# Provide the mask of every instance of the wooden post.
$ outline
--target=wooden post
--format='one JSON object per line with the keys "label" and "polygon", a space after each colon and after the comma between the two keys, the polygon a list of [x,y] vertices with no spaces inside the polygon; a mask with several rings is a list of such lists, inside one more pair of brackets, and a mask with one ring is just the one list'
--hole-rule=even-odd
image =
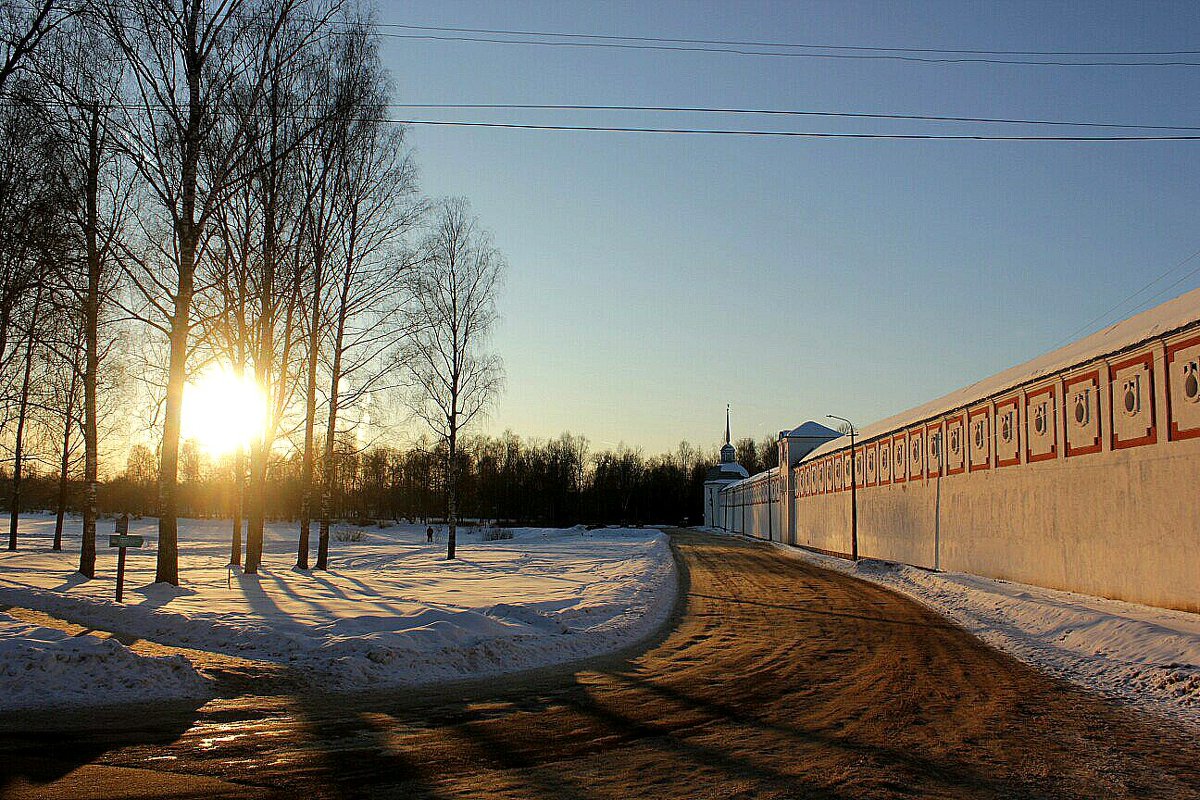
{"label": "wooden post", "polygon": [[132,536],[128,534],[129,515],[125,513],[114,521],[114,533],[110,538],[110,546],[118,547],[118,556],[116,590],[116,601],[121,603],[123,596],[124,573],[126,558],[126,551],[128,546],[141,547],[144,539],[140,535]]}
{"label": "wooden post", "polygon": [[122,602],[123,592],[124,573],[127,547],[121,545],[119,548],[117,573],[116,592],[116,600],[118,603]]}

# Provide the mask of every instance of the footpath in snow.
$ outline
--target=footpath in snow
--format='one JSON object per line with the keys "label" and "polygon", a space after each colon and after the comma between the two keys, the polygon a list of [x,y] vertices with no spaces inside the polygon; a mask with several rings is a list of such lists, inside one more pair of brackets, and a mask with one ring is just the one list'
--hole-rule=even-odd
{"label": "footpath in snow", "polygon": [[[50,550],[53,517],[32,514],[22,520],[20,551],[0,553],[0,605],[32,608],[98,630],[115,631],[164,644],[289,665],[325,689],[361,690],[481,677],[576,660],[620,649],[653,633],[669,616],[677,589],[674,564],[665,534],[652,529],[511,529],[514,538],[485,542],[483,529],[460,529],[458,559],[445,561],[444,527],[434,544],[426,544],[424,525],[361,528],[339,525],[332,536],[329,571],[295,571],[296,526],[268,525],[263,568],[256,577],[227,570],[230,522],[180,520],[180,588],[153,583],[157,521],[131,521],[129,532],[146,536],[146,547],[128,552],[125,604],[114,602],[116,551],[105,547],[112,522],[102,523],[96,580],[84,581],[77,574],[79,520],[70,521],[63,552]],[[116,703],[132,699],[204,697],[208,683],[183,657],[151,658],[137,654],[112,639],[68,635],[0,615],[0,709]]]}
{"label": "footpath in snow", "polygon": [[1200,727],[1200,615],[1077,594],[960,573],[935,572],[896,563],[867,559],[856,563],[776,543],[778,549],[789,556],[885,586],[930,607],[993,646],[1037,668],[1140,709]]}

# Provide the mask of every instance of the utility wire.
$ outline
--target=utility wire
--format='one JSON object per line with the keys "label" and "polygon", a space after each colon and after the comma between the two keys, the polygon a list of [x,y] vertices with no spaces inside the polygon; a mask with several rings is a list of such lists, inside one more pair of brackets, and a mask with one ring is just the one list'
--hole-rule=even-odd
{"label": "utility wire", "polygon": [[1182,283],[1192,277],[1200,273],[1200,265],[1187,273],[1151,297],[1147,300],[1140,302],[1144,307],[1150,307],[1161,298],[1171,292]]}
{"label": "utility wire", "polygon": [[[557,39],[596,40],[600,42],[668,44],[839,51],[888,54],[895,53],[962,55],[1081,57],[1111,57],[1200,56],[1200,50],[1192,49],[1164,50],[1016,50],[990,49],[893,47],[876,45],[848,45],[808,42],[798,42],[617,35],[558,31],[482,28],[459,26],[439,26],[381,22],[373,20],[351,20],[322,16],[322,24],[343,26],[442,33],[505,36],[539,37]],[[305,15],[291,15],[295,18],[313,20],[318,18]]]}
{"label": "utility wire", "polygon": [[[1115,311],[1172,273],[1191,262],[1200,256],[1200,248],[1169,268],[1134,292],[1128,295],[1102,313],[1076,329],[1054,345],[1053,350],[1075,339],[1082,333],[1091,329],[1093,325],[1103,320]],[[1200,267],[1197,267],[1143,303],[1151,303],[1192,276],[1200,272]]]}
{"label": "utility wire", "polygon": [[[330,17],[319,20],[323,25],[373,28],[383,37],[415,40],[472,42],[534,46],[604,48],[715,53],[760,57],[871,60],[889,60],[936,64],[959,64],[970,63],[1034,66],[1080,67],[1200,67],[1200,60],[1122,61],[1092,61],[1015,58],[984,58],[978,56],[1039,56],[1057,58],[1103,57],[1107,58],[1200,56],[1200,50],[1086,51],[1054,50],[1005,50],[945,48],[884,47],[878,46],[661,37],[657,36],[624,36],[567,32],[420,25],[354,20],[341,20]],[[748,50],[744,47],[769,47],[775,50]],[[412,34],[393,33],[389,30],[420,31]],[[808,52],[786,52],[801,49]],[[542,37],[517,39],[511,37]]]}
{"label": "utility wire", "polygon": [[588,125],[558,125],[415,119],[389,119],[385,121],[398,124],[431,126],[556,131],[713,135],[760,137],[785,137],[831,139],[933,140],[1018,141],[1039,142],[1119,142],[1142,141],[1200,141],[1200,134],[1162,135],[1117,135],[1105,136],[953,134],[904,134],[735,129],[680,128]]}
{"label": "utility wire", "polygon": [[[674,106],[535,104],[384,103],[379,108],[400,109],[484,110],[555,110],[669,112],[845,118],[906,121],[959,122],[977,124],[1005,124],[1193,132],[1200,134],[1200,126],[1176,126],[1084,121],[853,112]],[[954,134],[906,134],[691,128],[588,125],[565,125],[476,121],[397,119],[363,117],[346,120],[352,122],[385,122],[397,124],[511,128],[516,129],[608,132],[747,135],[752,136],[801,136],[831,138],[928,139],[961,139],[1031,141],[1183,141],[1198,139],[1200,135],[1138,135],[1104,136]],[[139,103],[116,103],[123,110],[166,111],[164,106]],[[40,98],[39,102],[65,107],[82,107],[88,104],[57,98]],[[320,115],[289,112],[279,116],[293,120],[316,121]],[[0,95],[0,103],[13,104],[18,98],[12,94]]]}
{"label": "utility wire", "polygon": [[385,106],[394,109],[485,110],[536,110],[653,112],[815,117],[897,120],[1050,126],[1066,126],[1100,128],[1152,130],[1200,131],[1200,126],[1153,125],[1061,120],[879,113],[720,107],[616,105],[483,103],[390,103]]}
{"label": "utility wire", "polygon": [[589,48],[652,51],[713,53],[756,57],[801,59],[891,61],[932,64],[982,64],[1066,67],[1200,67],[1200,60],[1174,60],[1092,61],[1046,60],[1019,58],[990,58],[949,54],[942,56],[901,55],[881,53],[811,52],[776,51],[695,45],[649,44],[606,41],[553,41],[545,39],[521,39],[465,34],[403,34],[380,31],[379,36],[397,39],[499,44],[567,48]]}
{"label": "utility wire", "polygon": [[1200,55],[1200,50],[1115,51],[1001,50],[935,48],[916,48],[765,41],[677,38],[642,36],[626,36],[565,32],[434,26],[375,22],[373,27],[427,31],[518,36],[533,36],[641,42],[787,48],[856,51],[985,55],[1030,56],[1163,56]]}

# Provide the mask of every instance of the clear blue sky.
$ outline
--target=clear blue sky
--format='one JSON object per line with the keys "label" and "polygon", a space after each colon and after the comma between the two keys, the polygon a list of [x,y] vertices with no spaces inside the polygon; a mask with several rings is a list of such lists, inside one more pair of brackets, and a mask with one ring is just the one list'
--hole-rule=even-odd
{"label": "clear blue sky", "polygon": [[[685,439],[709,446],[721,436],[725,402],[734,407],[734,436],[762,436],[832,412],[867,424],[1051,349],[1093,319],[1200,248],[1200,142],[1074,143],[829,141],[422,127],[410,131],[427,194],[468,196],[510,263],[496,343],[506,361],[508,389],[487,429],[545,437],[570,429],[601,447],[621,441],[657,452]],[[1200,125],[1200,67],[1101,68],[757,58],[732,55],[388,39],[383,48],[399,102],[682,105],[1084,120],[1165,125]],[[1194,3],[760,3],[384,2],[380,22],[681,38],[768,40],[870,46],[1005,50],[1200,50],[1200,13]],[[412,117],[545,123],[799,129],[841,131],[1029,133],[1020,127],[898,122],[577,112],[404,110]],[[1120,319],[1200,264],[1198,257],[1104,319]],[[1197,272],[1160,299],[1200,286]]]}

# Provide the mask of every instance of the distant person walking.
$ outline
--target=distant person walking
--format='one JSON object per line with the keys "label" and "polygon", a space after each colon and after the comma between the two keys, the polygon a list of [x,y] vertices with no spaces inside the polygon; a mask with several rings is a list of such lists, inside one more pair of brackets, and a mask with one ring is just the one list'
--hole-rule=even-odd
{"label": "distant person walking", "polygon": [[427,543],[433,543],[434,539],[434,529],[432,526],[428,526],[426,531]]}

